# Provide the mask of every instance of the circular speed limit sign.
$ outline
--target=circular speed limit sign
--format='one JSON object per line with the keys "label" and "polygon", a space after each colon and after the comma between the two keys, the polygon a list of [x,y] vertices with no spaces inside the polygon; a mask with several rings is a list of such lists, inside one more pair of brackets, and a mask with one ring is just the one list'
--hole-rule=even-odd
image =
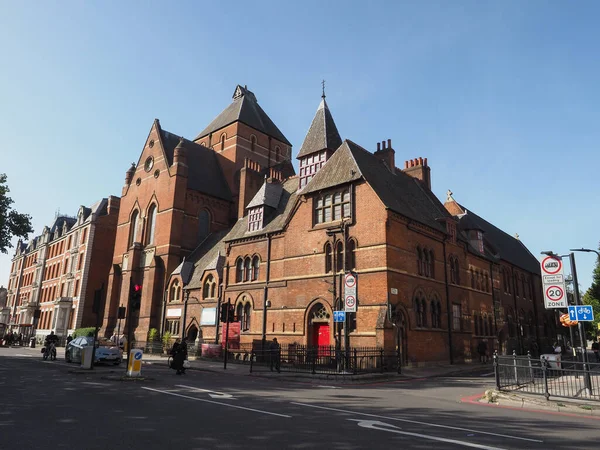
{"label": "circular speed limit sign", "polygon": [[347,295],[345,301],[347,309],[348,308],[354,308],[356,301],[355,297],[351,295]]}
{"label": "circular speed limit sign", "polygon": [[553,286],[549,286],[546,290],[546,297],[550,300],[556,302],[560,301],[564,296],[564,292],[562,287],[554,285]]}

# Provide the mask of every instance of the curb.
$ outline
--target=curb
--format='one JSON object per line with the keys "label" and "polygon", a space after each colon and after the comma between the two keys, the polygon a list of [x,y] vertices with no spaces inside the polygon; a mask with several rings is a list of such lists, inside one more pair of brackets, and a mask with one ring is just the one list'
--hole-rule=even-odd
{"label": "curb", "polygon": [[524,399],[521,407],[514,406],[502,405],[495,403],[487,403],[479,401],[485,394],[485,392],[461,398],[460,402],[484,407],[488,407],[505,409],[552,415],[557,415],[561,416],[583,418],[593,420],[600,421],[600,417],[594,416],[587,412],[575,413],[571,413],[533,408],[526,407]]}

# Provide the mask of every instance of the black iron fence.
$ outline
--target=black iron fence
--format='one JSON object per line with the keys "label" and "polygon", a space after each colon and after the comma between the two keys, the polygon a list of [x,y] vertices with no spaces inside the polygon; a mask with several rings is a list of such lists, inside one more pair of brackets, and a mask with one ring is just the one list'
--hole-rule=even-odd
{"label": "black iron fence", "polygon": [[504,356],[494,355],[494,371],[497,390],[524,393],[528,394],[543,395],[548,399],[552,397],[570,398],[574,399],[600,401],[600,363],[582,361],[582,355],[579,355],[579,360],[572,358],[563,358],[559,355],[545,355],[535,358],[529,354],[525,356],[517,356],[513,352],[513,356]]}
{"label": "black iron fence", "polygon": [[253,348],[249,356],[250,372],[270,370],[274,371],[319,374],[344,375],[354,375],[370,373],[380,373],[394,371],[400,372],[399,355],[395,352],[386,352],[380,348],[358,347],[346,350],[337,348],[333,346],[308,346],[291,344],[275,348]]}

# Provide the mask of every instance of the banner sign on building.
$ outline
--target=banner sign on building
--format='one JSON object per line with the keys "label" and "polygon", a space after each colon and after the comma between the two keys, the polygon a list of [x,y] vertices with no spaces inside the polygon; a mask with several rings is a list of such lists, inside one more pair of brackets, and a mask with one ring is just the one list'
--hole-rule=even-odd
{"label": "banner sign on building", "polygon": [[541,269],[545,308],[548,309],[554,309],[559,308],[566,309],[568,305],[567,300],[563,269],[562,259],[559,256],[554,255],[550,256],[545,256],[541,262]]}

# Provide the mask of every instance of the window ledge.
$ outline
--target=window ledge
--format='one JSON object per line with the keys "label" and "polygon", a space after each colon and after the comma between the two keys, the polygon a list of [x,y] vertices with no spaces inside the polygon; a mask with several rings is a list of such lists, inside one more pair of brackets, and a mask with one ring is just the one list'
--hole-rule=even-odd
{"label": "window ledge", "polygon": [[[329,222],[321,223],[313,225],[312,229],[308,231],[319,231],[325,229],[333,228],[336,227],[340,227],[344,222],[345,221],[341,219],[339,220]],[[347,218],[345,219],[350,219],[351,221],[351,218]],[[341,229],[340,232],[341,234]]]}

